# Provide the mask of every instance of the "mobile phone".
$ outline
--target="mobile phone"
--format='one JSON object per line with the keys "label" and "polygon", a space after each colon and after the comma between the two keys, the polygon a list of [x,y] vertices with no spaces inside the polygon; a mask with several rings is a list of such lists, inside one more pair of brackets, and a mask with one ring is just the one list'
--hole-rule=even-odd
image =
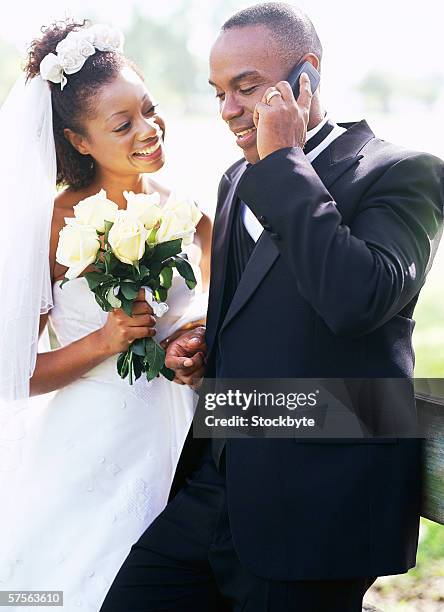
{"label": "mobile phone", "polygon": [[287,79],[293,91],[295,98],[297,99],[299,95],[300,86],[299,85],[299,80],[302,73],[304,72],[308,75],[310,82],[312,94],[315,92],[319,85],[320,79],[320,74],[309,61],[305,61],[296,65],[292,70],[289,75]]}

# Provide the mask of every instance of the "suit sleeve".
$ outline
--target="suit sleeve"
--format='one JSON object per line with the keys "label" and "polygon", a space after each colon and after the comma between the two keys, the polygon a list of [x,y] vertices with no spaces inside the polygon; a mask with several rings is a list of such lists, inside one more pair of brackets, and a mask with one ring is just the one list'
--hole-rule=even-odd
{"label": "suit sleeve", "polygon": [[359,335],[368,333],[385,323],[409,303],[422,286],[442,231],[444,166],[440,159],[426,154],[415,154],[391,164],[366,191],[350,226],[345,225],[334,200],[299,148],[278,150],[247,170],[238,187],[238,194],[260,219],[266,218],[267,226],[281,253],[287,262],[300,293],[312,306],[336,335]]}

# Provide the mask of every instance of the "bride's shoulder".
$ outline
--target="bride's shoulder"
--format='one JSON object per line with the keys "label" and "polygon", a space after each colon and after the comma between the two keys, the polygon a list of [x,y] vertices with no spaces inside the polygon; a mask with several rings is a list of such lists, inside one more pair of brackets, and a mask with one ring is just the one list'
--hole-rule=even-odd
{"label": "bride's shoulder", "polygon": [[55,198],[54,203],[54,211],[58,213],[63,213],[65,214],[72,210],[75,205],[79,202],[86,197],[82,190],[74,190],[68,187],[59,192]]}
{"label": "bride's shoulder", "polygon": [[74,206],[77,204],[88,195],[84,190],[74,190],[68,187],[58,193],[54,200],[53,225],[56,225],[55,229],[60,229],[65,225],[64,221],[65,217],[74,217]]}

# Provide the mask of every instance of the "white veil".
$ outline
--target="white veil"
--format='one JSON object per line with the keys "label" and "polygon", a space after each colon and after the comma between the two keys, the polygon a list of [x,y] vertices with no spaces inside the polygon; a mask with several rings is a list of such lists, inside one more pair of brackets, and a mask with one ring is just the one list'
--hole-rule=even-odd
{"label": "white veil", "polygon": [[49,83],[39,75],[27,82],[24,76],[17,81],[0,110],[0,122],[2,126],[3,143],[0,165],[0,404],[2,408],[14,406],[18,409],[29,396],[29,384],[36,362],[40,315],[48,312],[52,306],[52,291],[49,266],[49,252],[50,234],[56,183],[56,156],[52,122],[51,93]]}

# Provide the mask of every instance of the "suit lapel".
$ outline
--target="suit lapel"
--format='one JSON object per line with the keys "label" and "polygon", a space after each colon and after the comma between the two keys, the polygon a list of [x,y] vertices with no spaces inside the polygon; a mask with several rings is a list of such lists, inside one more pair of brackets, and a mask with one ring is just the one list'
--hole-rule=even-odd
{"label": "suit lapel", "polygon": [[335,140],[313,161],[312,166],[320,178],[327,189],[343,174],[360,160],[364,156],[359,152],[369,141],[375,137],[368,125],[366,121],[362,121],[352,124],[338,124],[348,130]]}
{"label": "suit lapel", "polygon": [[263,231],[248,261],[221,327],[221,331],[225,328],[242,307],[250,298],[268,272],[279,255],[279,251],[267,232]]}
{"label": "suit lapel", "polygon": [[[339,124],[348,130],[338,138],[314,160],[312,165],[327,189],[343,174],[363,157],[359,152],[367,142],[375,137],[365,121],[354,124]],[[214,245],[215,265],[211,268],[215,270],[214,285],[212,280],[213,299],[211,301],[211,307],[217,310],[217,316],[213,320],[209,336],[207,331],[208,346],[212,345],[218,328],[228,256],[229,238],[232,226],[235,194],[236,187],[245,168],[244,165],[231,185],[214,231]],[[280,254],[278,248],[270,237],[268,232],[264,231],[261,235],[249,260],[220,329],[221,333],[251,297],[266,275]]]}
{"label": "suit lapel", "polygon": [[209,350],[213,343],[215,335],[219,326],[219,322],[222,306],[225,283],[228,261],[228,252],[230,241],[235,208],[237,186],[242,175],[246,168],[246,163],[240,165],[236,172],[230,179],[226,175],[227,186],[224,193],[221,194],[221,201],[220,208],[216,217],[213,232],[212,247],[210,296],[208,308],[208,316],[206,336],[207,345]]}

